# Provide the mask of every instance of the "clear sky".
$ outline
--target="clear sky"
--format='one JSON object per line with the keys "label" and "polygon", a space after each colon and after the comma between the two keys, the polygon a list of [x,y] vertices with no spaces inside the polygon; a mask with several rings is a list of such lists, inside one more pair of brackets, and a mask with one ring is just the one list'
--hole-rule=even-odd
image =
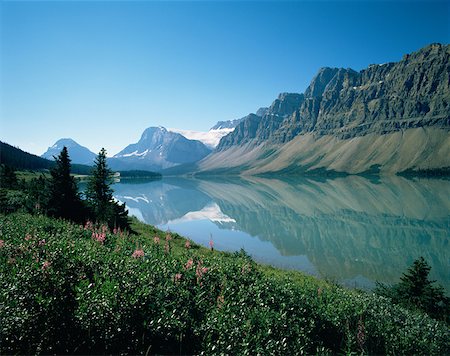
{"label": "clear sky", "polygon": [[97,153],[104,146],[111,155],[137,140],[145,128],[155,126],[206,131],[218,121],[240,118],[262,106],[269,106],[280,92],[303,92],[320,66],[348,67],[359,70],[370,64],[401,60],[402,56],[433,42],[450,43],[450,1],[412,1],[290,1],[157,2],[151,1],[0,1],[0,101],[0,140],[40,155],[59,138],[69,137]]}

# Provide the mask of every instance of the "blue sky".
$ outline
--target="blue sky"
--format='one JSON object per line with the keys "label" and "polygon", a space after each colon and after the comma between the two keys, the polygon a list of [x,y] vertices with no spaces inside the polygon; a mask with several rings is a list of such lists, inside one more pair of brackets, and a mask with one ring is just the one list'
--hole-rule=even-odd
{"label": "blue sky", "polygon": [[130,143],[136,142],[145,128],[160,125],[165,127],[206,131],[218,121],[240,118],[262,106],[269,106],[280,92],[303,92],[320,66],[348,67],[359,70],[370,64],[401,60],[402,56],[433,42],[450,43],[450,6],[448,1],[363,1],[357,2],[331,1],[251,2],[229,1],[220,2],[88,1],[0,1],[0,139],[35,154],[41,154],[59,138],[70,137],[95,152],[104,147],[113,155]]}

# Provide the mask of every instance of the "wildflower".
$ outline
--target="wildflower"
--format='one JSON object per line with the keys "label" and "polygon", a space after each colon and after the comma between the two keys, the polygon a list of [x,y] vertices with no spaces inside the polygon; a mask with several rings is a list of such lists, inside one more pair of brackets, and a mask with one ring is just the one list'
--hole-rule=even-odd
{"label": "wildflower", "polygon": [[209,269],[206,267],[202,267],[202,261],[199,261],[197,265],[196,272],[197,279],[197,283],[199,283],[205,273],[208,272]]}
{"label": "wildflower", "polygon": [[51,263],[49,261],[45,261],[42,266],[42,270],[46,270],[50,267]]}
{"label": "wildflower", "polygon": [[153,238],[155,244],[158,245],[160,242],[160,238],[158,236],[154,236],[154,240]]}
{"label": "wildflower", "polygon": [[217,299],[217,306],[219,309],[223,306],[224,302],[224,298],[223,295],[219,295]]}
{"label": "wildflower", "polygon": [[358,322],[358,329],[357,338],[358,344],[362,350],[364,349],[365,341],[365,331],[364,324],[362,320],[362,318],[360,318]]}
{"label": "wildflower", "polygon": [[166,254],[170,252],[170,246],[168,242],[169,241],[166,241],[165,246],[165,248],[164,249]]}
{"label": "wildflower", "polygon": [[321,296],[322,292],[322,288],[319,287],[317,291],[319,298]]}
{"label": "wildflower", "polygon": [[0,240],[0,248],[4,247],[5,243],[4,240]]}
{"label": "wildflower", "polygon": [[32,239],[32,238],[30,234],[27,234],[25,238],[26,241],[28,241]]}
{"label": "wildflower", "polygon": [[172,238],[169,232],[168,232],[165,237],[165,238],[167,242],[171,240]]}
{"label": "wildflower", "polygon": [[251,268],[252,267],[248,264],[246,264],[242,266],[241,270],[241,274],[244,274],[250,272]]}
{"label": "wildflower", "polygon": [[186,269],[186,270],[191,268],[193,264],[193,260],[191,259],[189,259],[186,264],[184,268]]}
{"label": "wildflower", "polygon": [[141,249],[137,249],[133,252],[132,257],[137,259],[138,258],[144,257],[144,251]]}
{"label": "wildflower", "polygon": [[212,252],[214,249],[214,243],[212,237],[212,235],[210,235],[210,238],[209,245]]}
{"label": "wildflower", "polygon": [[103,244],[106,238],[106,234],[104,233],[94,233],[93,231],[92,235],[93,239]]}
{"label": "wildflower", "polygon": [[38,245],[40,246],[44,246],[46,244],[46,240],[44,239],[43,239],[39,241]]}
{"label": "wildflower", "polygon": [[185,244],[185,248],[188,249],[190,249],[191,245],[190,246],[190,242],[188,239]]}
{"label": "wildflower", "polygon": [[91,230],[93,227],[93,223],[89,220],[88,220],[85,225],[84,230]]}
{"label": "wildflower", "polygon": [[176,273],[178,274],[175,274],[174,280],[176,283],[180,281],[182,277],[182,274],[180,273]]}

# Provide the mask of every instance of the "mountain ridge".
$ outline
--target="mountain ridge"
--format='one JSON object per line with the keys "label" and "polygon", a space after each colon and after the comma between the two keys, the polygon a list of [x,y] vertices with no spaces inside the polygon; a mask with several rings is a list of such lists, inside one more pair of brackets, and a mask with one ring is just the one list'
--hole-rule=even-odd
{"label": "mountain ridge", "polygon": [[[450,168],[450,45],[432,44],[405,56],[401,61],[370,66],[358,72],[352,69],[322,67],[303,94],[281,93],[262,117],[248,116],[238,124],[233,132],[221,139],[216,151],[198,164],[199,171],[204,172],[231,169],[246,174],[255,174],[283,172],[306,172],[319,169],[353,174],[371,171],[376,166],[381,173],[397,173],[405,170]],[[417,141],[424,145],[418,148]]]}

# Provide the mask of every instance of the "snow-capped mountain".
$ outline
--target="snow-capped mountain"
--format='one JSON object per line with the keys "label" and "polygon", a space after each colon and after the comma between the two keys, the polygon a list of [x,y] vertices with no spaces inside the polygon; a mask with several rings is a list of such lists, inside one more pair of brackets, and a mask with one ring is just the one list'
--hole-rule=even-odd
{"label": "snow-capped mountain", "polygon": [[49,147],[45,153],[40,156],[53,161],[53,156],[58,156],[65,145],[68,149],[69,157],[72,161],[72,163],[77,164],[93,165],[95,157],[98,156],[87,148],[79,144],[72,139],[68,138],[62,138],[56,142],[53,146]]}
{"label": "snow-capped mountain", "polygon": [[221,138],[225,136],[234,130],[234,128],[224,128],[220,129],[212,129],[206,132],[202,131],[198,131],[178,129],[168,129],[172,132],[178,133],[182,135],[188,139],[201,141],[204,144],[210,148],[215,148],[218,144]]}
{"label": "snow-capped mountain", "polygon": [[[222,137],[223,137],[234,131],[235,127],[247,117],[243,117],[243,118],[218,122],[207,132],[203,131],[199,131],[178,129],[169,129],[169,131],[178,133],[189,139],[201,141],[203,143],[207,146],[213,149],[217,147]],[[262,116],[269,108],[261,108],[257,110],[257,115]]]}
{"label": "snow-capped mountain", "polygon": [[156,171],[182,164],[195,162],[203,158],[209,154],[212,150],[197,140],[190,140],[178,133],[170,131],[163,127],[158,127],[150,127],[145,130],[137,143],[131,144],[114,156],[113,158],[109,159],[109,163],[112,169],[122,170],[133,169],[156,170]]}

